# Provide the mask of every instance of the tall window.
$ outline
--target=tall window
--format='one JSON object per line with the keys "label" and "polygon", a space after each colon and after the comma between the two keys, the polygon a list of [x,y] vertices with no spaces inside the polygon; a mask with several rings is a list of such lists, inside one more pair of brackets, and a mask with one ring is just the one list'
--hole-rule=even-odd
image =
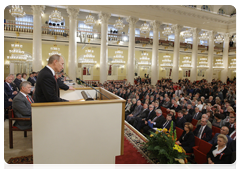
{"label": "tall window", "polygon": [[135,30],[135,35],[136,37],[140,37],[140,30],[141,29],[137,28]]}
{"label": "tall window", "polygon": [[[28,26],[33,26],[33,15],[27,15],[27,14],[23,17],[19,17],[21,18],[16,17],[15,20],[17,25],[25,25],[20,27],[22,28],[26,28]],[[18,26],[15,27],[18,28]]]}
{"label": "tall window", "polygon": [[210,11],[210,9],[208,5],[203,5],[201,8],[201,9],[206,11]]}
{"label": "tall window", "polygon": [[225,14],[224,10],[221,8],[218,10],[218,13],[222,15],[223,14]]}
{"label": "tall window", "polygon": [[93,26],[89,26],[84,23],[83,21],[79,21],[78,24],[78,30],[84,31],[88,31],[92,32],[93,30]]}

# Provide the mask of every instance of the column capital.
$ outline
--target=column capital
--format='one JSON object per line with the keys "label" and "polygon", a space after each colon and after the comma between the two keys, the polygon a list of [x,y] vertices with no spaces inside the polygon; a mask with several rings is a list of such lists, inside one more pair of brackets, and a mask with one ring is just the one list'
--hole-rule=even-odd
{"label": "column capital", "polygon": [[174,30],[176,36],[177,33],[178,35],[179,33],[183,27],[183,26],[176,24],[174,25],[172,25],[172,29]]}
{"label": "column capital", "polygon": [[98,16],[99,16],[100,19],[102,23],[107,23],[109,19],[111,16],[111,14],[107,13],[105,13],[101,11]]}
{"label": "column capital", "polygon": [[228,38],[232,36],[230,33],[223,33],[224,38]]}
{"label": "column capital", "polygon": [[132,26],[136,24],[136,22],[140,19],[135,17],[130,16],[126,18],[126,21],[130,24],[128,25]]}
{"label": "column capital", "polygon": [[155,20],[153,21],[151,21],[150,24],[153,28],[153,29],[157,29],[158,30],[160,26],[162,23],[162,22]]}
{"label": "column capital", "polygon": [[69,15],[67,16],[72,17],[74,18],[72,19],[77,19],[78,13],[79,13],[79,9],[71,7],[67,7],[67,12]]}
{"label": "column capital", "polygon": [[195,36],[199,36],[198,35],[201,31],[201,29],[196,27],[195,28],[191,28],[192,34],[193,32],[193,37]]}
{"label": "column capital", "polygon": [[208,30],[209,39],[214,39],[216,37],[214,37],[217,32],[216,32],[212,30],[210,30],[209,32]]}
{"label": "column capital", "polygon": [[45,5],[31,5],[32,10],[33,14],[41,15],[39,14],[43,13],[41,12],[45,10]]}

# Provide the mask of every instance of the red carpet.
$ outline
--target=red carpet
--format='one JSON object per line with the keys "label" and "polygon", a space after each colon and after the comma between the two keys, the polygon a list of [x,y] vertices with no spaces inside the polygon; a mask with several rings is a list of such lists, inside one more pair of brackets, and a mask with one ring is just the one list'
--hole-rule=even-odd
{"label": "red carpet", "polygon": [[[117,156],[116,159],[115,168],[118,169],[153,169],[153,168],[139,152],[137,152],[137,149],[133,147],[133,145],[128,141],[126,137],[124,137],[124,155],[120,156]],[[30,156],[24,156],[12,158],[10,159],[4,169],[33,169],[33,164],[32,155],[28,155]]]}
{"label": "red carpet", "polygon": [[143,157],[142,157],[141,153],[137,152],[137,149],[133,147],[133,145],[128,141],[126,137],[124,137],[124,155],[118,156],[115,158],[115,163],[118,164],[148,164],[147,160]]}

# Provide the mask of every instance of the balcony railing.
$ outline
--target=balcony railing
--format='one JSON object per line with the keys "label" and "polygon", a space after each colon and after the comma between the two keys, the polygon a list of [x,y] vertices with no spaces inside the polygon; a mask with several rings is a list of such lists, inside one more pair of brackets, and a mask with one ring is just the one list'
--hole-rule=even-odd
{"label": "balcony railing", "polygon": [[27,32],[32,33],[33,31],[33,23],[31,22],[18,21],[12,20],[7,20],[5,24],[4,22],[4,30],[9,31]]}

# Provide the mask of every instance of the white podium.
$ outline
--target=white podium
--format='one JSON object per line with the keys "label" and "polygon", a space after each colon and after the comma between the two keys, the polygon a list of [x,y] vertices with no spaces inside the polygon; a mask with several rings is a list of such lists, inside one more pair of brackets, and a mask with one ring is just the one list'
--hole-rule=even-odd
{"label": "white podium", "polygon": [[[66,102],[40,103],[32,103],[32,123],[33,145],[33,158],[34,164],[115,164],[115,156],[121,155],[123,154],[124,136],[124,120],[125,100],[109,92],[102,88],[96,88],[102,93],[110,98],[110,100],[103,96],[103,100],[100,100],[102,95],[98,94],[98,100],[90,101]],[[60,91],[60,97],[69,100],[82,99],[81,90],[87,91],[95,100],[96,92],[90,88],[79,88],[75,91]]]}

